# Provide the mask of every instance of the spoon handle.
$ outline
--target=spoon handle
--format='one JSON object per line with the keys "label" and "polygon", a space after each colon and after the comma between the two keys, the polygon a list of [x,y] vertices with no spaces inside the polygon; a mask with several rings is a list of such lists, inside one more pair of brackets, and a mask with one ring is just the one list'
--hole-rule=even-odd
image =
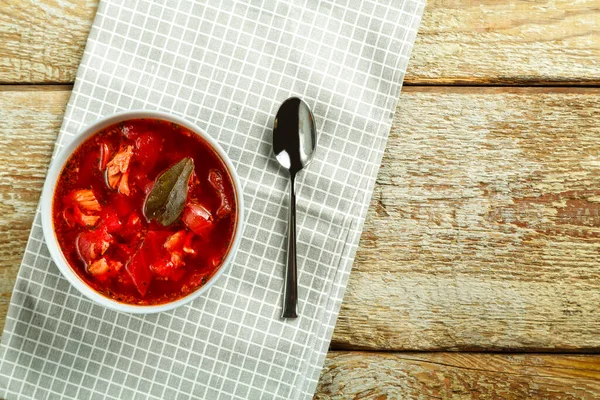
{"label": "spoon handle", "polygon": [[286,271],[284,281],[283,305],[282,318],[297,318],[297,309],[297,275],[296,252],[296,206],[295,183],[295,174],[290,174],[290,201],[288,209],[289,213],[288,226],[288,247]]}

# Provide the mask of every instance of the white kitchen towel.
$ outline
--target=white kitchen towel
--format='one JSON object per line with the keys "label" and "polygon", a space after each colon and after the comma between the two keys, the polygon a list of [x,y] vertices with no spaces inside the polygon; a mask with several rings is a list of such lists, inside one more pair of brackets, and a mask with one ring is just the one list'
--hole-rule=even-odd
{"label": "white kitchen towel", "polygon": [[[52,262],[43,239],[38,210],[11,300],[0,350],[0,397],[7,399],[274,399],[310,399],[315,391],[349,275],[425,0],[305,0],[227,0],[206,2],[187,0],[100,1],[57,142],[56,152],[93,121],[119,111],[137,109],[165,111],[192,121],[218,140],[232,160],[243,183],[247,225],[233,267],[200,299],[170,312],[144,316],[113,312],[89,301],[69,285]],[[299,319],[280,320],[286,237],[288,177],[272,157],[270,139],[274,115],[283,100],[293,95],[302,97],[313,109],[319,132],[318,150],[311,166],[297,177],[298,215]]]}

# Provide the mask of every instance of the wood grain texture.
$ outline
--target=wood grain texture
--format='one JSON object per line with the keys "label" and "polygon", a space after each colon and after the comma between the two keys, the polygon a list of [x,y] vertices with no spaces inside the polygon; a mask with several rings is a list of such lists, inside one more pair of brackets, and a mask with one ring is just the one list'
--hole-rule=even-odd
{"label": "wood grain texture", "polygon": [[98,1],[83,0],[0,0],[0,83],[54,83],[73,82],[97,6]]}
{"label": "wood grain texture", "polygon": [[[506,2],[459,0],[430,0],[427,5],[405,80],[406,84],[514,84],[518,85],[565,84],[598,85],[600,81],[600,6],[597,0],[583,0],[575,2],[568,0],[523,1],[511,0]],[[69,83],[73,82],[97,5],[97,0],[0,0],[0,83]]]}
{"label": "wood grain texture", "polygon": [[448,84],[569,85],[573,84],[596,85],[600,82],[600,5],[598,0],[572,1],[568,0],[514,1],[430,0],[427,4],[421,27],[418,34],[406,79],[408,84]]}
{"label": "wood grain texture", "polygon": [[[597,351],[600,347],[600,293],[599,234],[600,157],[600,89],[545,89],[407,88],[401,97],[356,260],[333,339],[332,348],[404,350],[475,349],[566,351]],[[68,95],[67,91],[0,91],[1,121],[0,175],[3,179],[0,196],[13,202],[6,207],[0,251],[3,301],[0,313],[3,317],[33,215],[54,138]]]}
{"label": "wood grain texture", "polygon": [[329,352],[314,400],[353,399],[539,399],[597,399],[600,392],[600,356],[505,355],[466,353],[385,353]]}
{"label": "wood grain texture", "polygon": [[0,290],[0,330],[2,332],[11,294],[30,230],[54,144],[70,91],[53,88],[53,90],[22,91],[17,87],[4,87],[0,92],[0,216]]}
{"label": "wood grain texture", "polygon": [[415,88],[402,94],[383,161],[333,342],[335,348],[412,349],[531,349],[544,350],[587,349],[594,352],[600,348],[600,260],[600,161],[600,89],[531,89]]}

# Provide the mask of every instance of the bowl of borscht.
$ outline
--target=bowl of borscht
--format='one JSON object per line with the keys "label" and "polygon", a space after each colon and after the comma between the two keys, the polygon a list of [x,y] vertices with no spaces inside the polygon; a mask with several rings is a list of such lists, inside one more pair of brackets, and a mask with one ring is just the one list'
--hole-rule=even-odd
{"label": "bowl of borscht", "polygon": [[232,163],[220,145],[197,126],[182,118],[156,111],[129,111],[103,118],[85,129],[58,153],[49,169],[41,200],[42,222],[45,240],[52,258],[61,272],[75,288],[92,300],[111,309],[133,313],[149,313],[169,310],[192,301],[206,291],[225,271],[231,263],[241,239],[243,220],[243,197],[240,182]]}

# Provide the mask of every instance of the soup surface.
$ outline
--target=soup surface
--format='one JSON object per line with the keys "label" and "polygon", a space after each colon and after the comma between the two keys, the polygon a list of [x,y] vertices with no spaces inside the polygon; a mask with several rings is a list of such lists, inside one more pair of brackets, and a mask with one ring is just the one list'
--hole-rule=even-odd
{"label": "soup surface", "polygon": [[53,220],[55,232],[62,251],[74,271],[95,291],[122,303],[150,305],[172,302],[200,288],[220,267],[231,246],[236,224],[236,206],[233,182],[224,163],[208,142],[180,125],[158,119],[136,119],[126,121],[104,128],[82,143],[70,157],[60,175],[53,198]]}

